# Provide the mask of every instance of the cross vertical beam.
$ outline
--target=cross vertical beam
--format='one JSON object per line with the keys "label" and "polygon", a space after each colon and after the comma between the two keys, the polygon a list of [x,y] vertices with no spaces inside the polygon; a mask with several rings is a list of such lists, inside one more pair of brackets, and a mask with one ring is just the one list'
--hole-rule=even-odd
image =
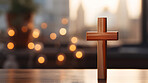
{"label": "cross vertical beam", "polygon": [[[106,79],[107,74],[106,63],[106,46],[107,48],[106,43],[108,41],[104,40],[99,40],[101,41],[97,41],[97,63],[98,73],[99,79]],[[98,18],[98,32],[101,33],[106,32],[107,26],[106,28],[107,23],[107,19],[105,18]]]}

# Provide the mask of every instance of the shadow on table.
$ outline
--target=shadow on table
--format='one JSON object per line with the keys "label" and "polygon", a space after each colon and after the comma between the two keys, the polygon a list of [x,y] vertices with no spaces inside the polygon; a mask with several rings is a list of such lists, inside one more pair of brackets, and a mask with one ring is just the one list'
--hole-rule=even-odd
{"label": "shadow on table", "polygon": [[107,83],[107,80],[98,80],[98,83]]}
{"label": "shadow on table", "polygon": [[107,80],[98,80],[98,83],[107,83]]}

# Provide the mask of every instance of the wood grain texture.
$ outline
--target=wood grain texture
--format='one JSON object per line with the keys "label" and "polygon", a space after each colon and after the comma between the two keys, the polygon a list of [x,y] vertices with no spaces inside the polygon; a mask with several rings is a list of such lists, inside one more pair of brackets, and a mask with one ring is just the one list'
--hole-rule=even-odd
{"label": "wood grain texture", "polygon": [[[98,74],[98,79],[104,79],[102,80],[107,79],[107,75],[106,60],[106,46],[107,48],[106,44],[106,40],[101,40],[103,41],[98,41],[97,46],[97,60]],[[107,18],[98,18],[98,33],[105,33],[107,30]]]}
{"label": "wood grain texture", "polygon": [[107,44],[107,40],[118,40],[118,32],[107,32],[107,18],[103,18],[105,17],[101,18],[98,18],[98,31],[96,32],[87,32],[86,35],[86,39],[89,41],[98,41],[97,44],[97,61],[98,75],[98,79],[107,79],[107,74],[106,59],[106,52]]}
{"label": "wood grain texture", "polygon": [[87,38],[85,38],[89,41],[93,41],[104,40],[118,40],[118,32],[107,32],[103,33],[93,32],[87,32],[86,34]]}
{"label": "wood grain texture", "polygon": [[97,44],[97,61],[98,75],[98,79],[106,79],[107,74],[105,73],[107,73],[106,70],[106,40],[100,40],[102,41],[98,41]]}

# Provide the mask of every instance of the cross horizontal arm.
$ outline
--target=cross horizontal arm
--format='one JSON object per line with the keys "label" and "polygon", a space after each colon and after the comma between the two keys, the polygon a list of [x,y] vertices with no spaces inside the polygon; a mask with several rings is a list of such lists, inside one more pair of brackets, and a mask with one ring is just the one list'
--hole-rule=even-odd
{"label": "cross horizontal arm", "polygon": [[100,40],[118,40],[118,32],[102,32],[104,33],[96,32],[87,32],[86,35],[87,38],[85,39],[90,40],[97,40],[95,41]]}

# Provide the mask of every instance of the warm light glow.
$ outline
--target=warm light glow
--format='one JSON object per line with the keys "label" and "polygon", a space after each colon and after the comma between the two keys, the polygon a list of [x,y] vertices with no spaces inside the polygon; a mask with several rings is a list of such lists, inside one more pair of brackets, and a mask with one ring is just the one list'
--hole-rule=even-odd
{"label": "warm light glow", "polygon": [[55,33],[51,33],[50,36],[51,39],[54,40],[55,40],[57,36],[56,35]]}
{"label": "warm light glow", "polygon": [[11,42],[10,41],[7,45],[7,48],[11,50],[12,49],[14,48],[14,44]]}
{"label": "warm light glow", "polygon": [[40,51],[42,48],[41,44],[36,44],[35,46],[35,50],[38,51]]}
{"label": "warm light glow", "polygon": [[61,35],[66,35],[67,32],[65,28],[61,28],[59,32]]}
{"label": "warm light glow", "polygon": [[117,13],[116,12],[118,8],[119,0],[102,0],[99,2],[103,5],[101,6],[105,8],[106,7],[107,7],[109,11],[109,12],[113,13]]}
{"label": "warm light glow", "polygon": [[15,31],[13,29],[9,29],[8,31],[8,35],[12,37],[13,36],[15,35]]}
{"label": "warm light glow", "polygon": [[66,25],[67,23],[68,25],[68,19],[66,18],[62,18],[61,23]]}
{"label": "warm light glow", "polygon": [[70,13],[69,11],[70,15],[70,19],[72,20],[75,20],[77,17],[77,12],[80,2],[80,0],[69,0],[70,11],[69,9]]}
{"label": "warm light glow", "polygon": [[41,26],[42,29],[46,29],[48,25],[46,24],[48,23],[42,23]]}
{"label": "warm light glow", "polygon": [[76,49],[76,45],[70,45],[69,48],[70,51],[75,51]]}
{"label": "warm light glow", "polygon": [[21,28],[22,32],[27,32],[28,31],[27,27],[24,26]]}
{"label": "warm light glow", "polygon": [[72,37],[71,40],[72,43],[77,43],[78,39],[77,37]]}
{"label": "warm light glow", "polygon": [[140,17],[141,11],[141,6],[142,2],[141,1],[143,0],[126,0],[127,4],[127,8],[129,17],[133,19],[138,19]]}
{"label": "warm light glow", "polygon": [[83,10],[80,11],[84,11],[84,21],[85,25],[90,26],[95,25],[96,21],[96,16],[97,18],[99,14],[104,12],[103,11],[103,10],[106,6],[109,10],[109,12],[113,13],[117,13],[116,12],[118,8],[118,5],[120,0],[69,0],[70,8],[70,13],[69,11],[70,15],[70,20],[74,21],[78,18],[77,17],[78,12],[77,12],[80,7],[80,4],[82,4]]}
{"label": "warm light glow", "polygon": [[34,43],[32,42],[31,41],[28,45],[29,50],[30,49],[33,49],[34,47]]}
{"label": "warm light glow", "polygon": [[83,53],[81,51],[77,51],[76,54],[76,58],[80,59],[81,58],[83,57]]}
{"label": "warm light glow", "polygon": [[45,58],[41,56],[41,57],[38,58],[38,62],[41,64],[43,64],[45,62]]}
{"label": "warm light glow", "polygon": [[40,34],[40,30],[38,29],[34,29],[33,33],[32,34],[32,35],[34,38],[38,38]]}
{"label": "warm light glow", "polygon": [[61,62],[64,61],[64,55],[60,54],[61,55],[58,55],[57,59],[59,59],[57,60]]}

